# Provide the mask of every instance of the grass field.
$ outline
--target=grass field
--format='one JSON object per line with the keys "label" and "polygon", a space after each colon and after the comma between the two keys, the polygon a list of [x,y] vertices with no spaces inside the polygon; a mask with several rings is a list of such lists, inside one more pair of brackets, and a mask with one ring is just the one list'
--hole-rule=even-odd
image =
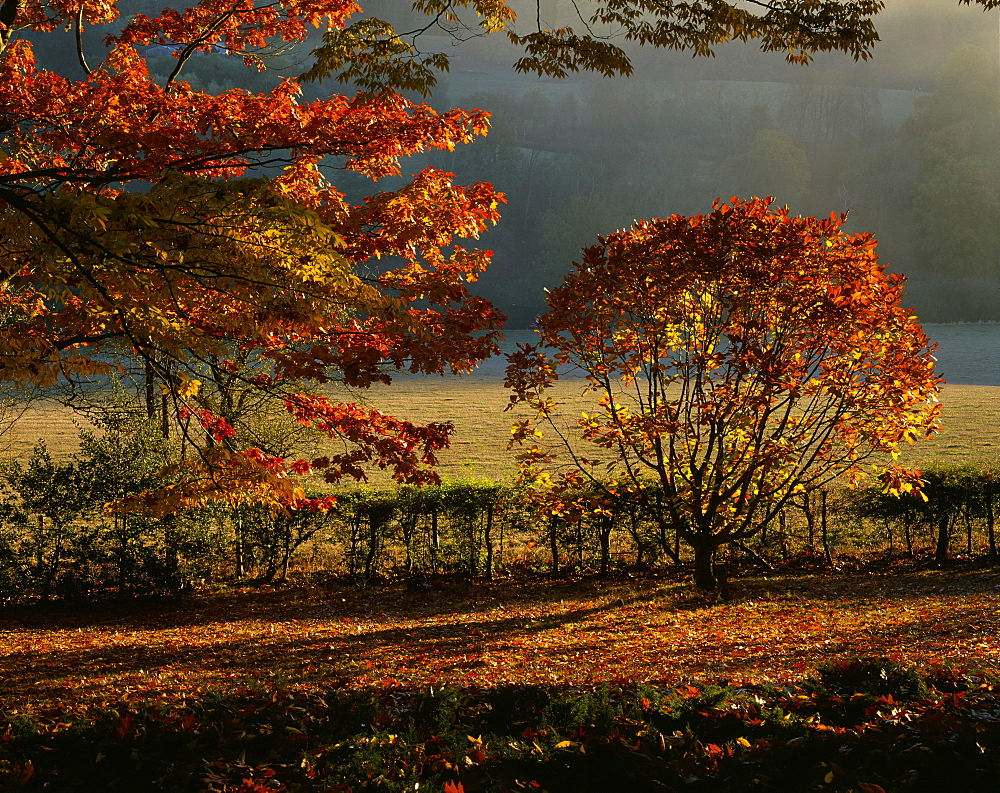
{"label": "grass field", "polygon": [[[440,473],[449,479],[483,479],[511,476],[515,470],[512,454],[506,447],[514,415],[503,412],[508,398],[499,376],[472,376],[460,378],[436,378],[407,376],[398,378],[391,386],[376,387],[362,396],[384,411],[416,421],[453,421],[457,430],[451,447],[440,455]],[[947,385],[943,389],[943,430],[933,438],[903,450],[902,462],[920,467],[933,462],[954,463],[996,460],[1000,445],[1000,387]],[[31,409],[5,440],[9,455],[24,459],[39,438],[43,438],[55,457],[64,457],[74,452],[81,422],[60,406],[43,405]],[[573,398],[580,390],[579,381],[566,380],[559,384],[560,393]],[[586,408],[588,404],[581,398],[571,405],[570,416]]]}

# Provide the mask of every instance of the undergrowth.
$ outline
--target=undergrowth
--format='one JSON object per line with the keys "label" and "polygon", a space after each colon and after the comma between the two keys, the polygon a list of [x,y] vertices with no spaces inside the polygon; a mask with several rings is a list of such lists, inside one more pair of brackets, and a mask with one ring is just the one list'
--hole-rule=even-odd
{"label": "undergrowth", "polygon": [[337,791],[344,793],[407,791],[636,791],[920,791],[993,789],[1000,767],[1000,686],[995,678],[942,668],[919,670],[879,658],[863,658],[822,667],[818,676],[795,686],[682,685],[670,688],[642,685],[605,685],[586,687],[509,685],[494,688],[344,689],[306,691],[263,687],[237,694],[208,694],[186,701],[97,708],[74,714],[56,706],[32,719],[14,715],[0,716],[0,790],[125,791]]}

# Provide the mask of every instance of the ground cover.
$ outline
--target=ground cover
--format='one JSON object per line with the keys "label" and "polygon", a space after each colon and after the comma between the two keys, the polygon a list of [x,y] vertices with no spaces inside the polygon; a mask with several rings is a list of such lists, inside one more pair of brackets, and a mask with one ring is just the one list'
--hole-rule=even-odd
{"label": "ground cover", "polygon": [[831,664],[800,685],[747,687],[686,685],[674,689],[642,685],[603,685],[595,687],[512,686],[308,693],[271,689],[150,706],[125,705],[93,712],[82,718],[54,711],[37,720],[0,718],[0,788],[13,790],[221,792],[310,791],[430,791],[448,793],[547,791],[551,793],[771,791],[833,791],[875,793],[890,791],[994,790],[1000,759],[997,681],[986,676],[919,672],[882,659]]}
{"label": "ground cover", "polygon": [[970,668],[1000,667],[1000,574],[991,571],[947,572],[928,570],[887,575],[835,574],[810,577],[782,576],[737,581],[732,602],[712,602],[697,595],[683,582],[649,578],[602,583],[598,581],[452,584],[446,577],[432,592],[410,593],[400,583],[363,592],[343,585],[225,590],[183,600],[73,607],[7,609],[0,641],[0,677],[5,711],[22,715],[52,706],[154,699],[178,700],[208,690],[239,690],[256,683],[311,687],[392,688],[401,686],[535,684],[583,685],[624,680],[674,685],[693,680],[744,683],[800,681],[824,661],[879,654],[902,662]]}
{"label": "ground cover", "polygon": [[1000,697],[994,676],[1000,668],[1000,573],[984,568],[893,569],[884,562],[871,570],[804,575],[793,572],[735,581],[730,603],[699,595],[678,577],[470,582],[442,577],[427,591],[411,592],[401,583],[364,591],[336,582],[275,588],[231,588],[171,601],[7,609],[0,640],[0,789],[82,789],[99,778],[103,790],[239,791],[486,790],[728,790],[934,790],[959,762],[969,791],[1000,770]]}

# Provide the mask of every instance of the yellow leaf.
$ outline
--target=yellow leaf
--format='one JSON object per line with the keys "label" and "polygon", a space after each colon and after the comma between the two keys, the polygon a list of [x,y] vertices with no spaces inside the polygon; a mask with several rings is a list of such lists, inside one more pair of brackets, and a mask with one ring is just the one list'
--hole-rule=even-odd
{"label": "yellow leaf", "polygon": [[196,396],[200,389],[201,381],[196,379],[184,379],[177,389],[178,395],[183,398],[188,398]]}

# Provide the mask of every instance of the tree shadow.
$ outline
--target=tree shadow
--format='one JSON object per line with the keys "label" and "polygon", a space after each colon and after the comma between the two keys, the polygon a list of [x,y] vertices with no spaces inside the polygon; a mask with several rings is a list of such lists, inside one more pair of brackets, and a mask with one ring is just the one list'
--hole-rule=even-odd
{"label": "tree shadow", "polygon": [[[801,676],[822,661],[858,655],[898,654],[932,661],[935,656],[977,667],[996,661],[1000,583],[994,574],[908,575],[887,577],[853,576],[814,580],[808,587],[798,577],[742,582],[737,603],[711,605],[687,591],[667,590],[651,581],[618,586],[592,586],[590,602],[569,583],[564,587],[541,584],[511,593],[506,581],[460,594],[411,594],[400,586],[388,590],[278,589],[232,592],[181,604],[148,602],[111,608],[31,610],[3,623],[13,649],[19,630],[33,643],[0,655],[0,689],[7,703],[105,696],[125,685],[133,690],[237,686],[279,679],[328,686],[371,685],[383,679],[461,681],[465,670],[473,670],[489,684],[488,657],[502,657],[507,670],[548,669],[568,678],[612,679],[626,667],[662,679],[751,679],[767,668]],[[806,612],[818,600],[867,615],[853,627],[848,619],[824,636],[822,625],[754,639],[752,620],[795,620],[800,603]],[[895,622],[872,622],[879,603],[912,602]]]}
{"label": "tree shadow", "polygon": [[4,607],[1,623],[5,629],[59,630],[109,629],[147,630],[206,625],[228,619],[250,619],[280,622],[311,619],[368,618],[378,615],[420,618],[492,608],[500,605],[528,607],[609,597],[616,606],[653,601],[663,596],[663,581],[654,577],[603,580],[598,578],[475,581],[452,585],[443,575],[441,583],[430,592],[410,592],[403,582],[363,588],[343,580],[322,586],[250,586],[189,597],[154,597],[78,603],[64,601]]}
{"label": "tree shadow", "polygon": [[[150,645],[92,646],[17,650],[6,653],[0,661],[1,688],[9,696],[30,695],[40,687],[59,688],[62,679],[78,690],[81,678],[115,678],[124,675],[167,677],[174,673],[209,673],[217,679],[219,672],[248,681],[260,677],[262,672],[288,675],[297,679],[311,678],[343,685],[363,672],[368,661],[376,657],[382,664],[394,658],[405,658],[409,662],[432,661],[439,671],[455,670],[480,655],[487,644],[501,640],[505,645],[518,640],[529,642],[540,633],[585,620],[607,608],[601,604],[586,608],[577,608],[536,618],[523,616],[471,619],[471,614],[458,623],[378,628],[361,621],[342,632],[316,630],[315,634],[293,639],[271,636],[265,633],[205,643],[193,635],[191,644],[177,643],[160,646]],[[139,621],[144,629],[150,623]],[[111,627],[124,628],[119,622]]]}

